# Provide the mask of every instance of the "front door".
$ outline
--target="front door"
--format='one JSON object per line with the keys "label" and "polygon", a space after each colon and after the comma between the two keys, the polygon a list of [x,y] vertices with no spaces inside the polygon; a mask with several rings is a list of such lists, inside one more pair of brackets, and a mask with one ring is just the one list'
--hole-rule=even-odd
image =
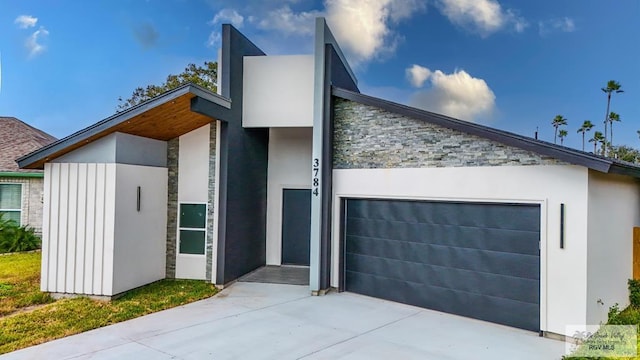
{"label": "front door", "polygon": [[282,264],[308,266],[310,255],[310,232],[311,210],[311,190],[307,189],[283,189],[283,196],[282,237]]}

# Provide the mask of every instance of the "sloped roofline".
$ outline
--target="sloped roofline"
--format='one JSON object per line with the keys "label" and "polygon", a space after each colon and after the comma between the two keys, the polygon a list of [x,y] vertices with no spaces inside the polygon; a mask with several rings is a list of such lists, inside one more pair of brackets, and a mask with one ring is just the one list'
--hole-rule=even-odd
{"label": "sloped roofline", "polygon": [[485,138],[518,148],[554,158],[571,164],[583,166],[600,172],[624,175],[640,178],[640,166],[622,161],[601,156],[577,150],[505,131],[457,119],[378,98],[336,87],[332,87],[332,95],[366,105],[377,107],[390,112],[431,123],[440,126]]}
{"label": "sloped roofline", "polygon": [[125,122],[149,110],[173,100],[188,93],[204,99],[221,106],[227,109],[231,109],[231,100],[225,98],[193,83],[187,83],[164,93],[154,98],[139,104],[119,113],[117,113],[90,126],[23,156],[16,160],[20,168],[25,168],[65,149],[84,141],[101,132]]}

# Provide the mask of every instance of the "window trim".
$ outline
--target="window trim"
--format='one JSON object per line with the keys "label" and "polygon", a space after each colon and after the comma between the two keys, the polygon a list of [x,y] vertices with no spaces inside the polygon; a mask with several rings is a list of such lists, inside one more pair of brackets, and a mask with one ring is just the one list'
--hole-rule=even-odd
{"label": "window trim", "polygon": [[4,208],[0,208],[0,212],[8,213],[12,212],[16,212],[19,213],[19,217],[18,226],[22,226],[23,205],[24,205],[23,199],[24,189],[23,183],[11,182],[0,182],[0,187],[2,187],[2,185],[16,185],[20,187],[20,208],[16,209]]}
{"label": "window trim", "polygon": [[[177,217],[176,221],[177,225],[176,236],[176,255],[180,256],[193,257],[206,257],[207,236],[208,222],[208,202],[183,201],[179,201],[177,205]],[[180,213],[181,205],[205,205],[205,219],[203,228],[180,227]],[[180,235],[181,231],[195,231],[204,232],[204,253],[202,254],[180,253],[180,247],[181,237]]]}

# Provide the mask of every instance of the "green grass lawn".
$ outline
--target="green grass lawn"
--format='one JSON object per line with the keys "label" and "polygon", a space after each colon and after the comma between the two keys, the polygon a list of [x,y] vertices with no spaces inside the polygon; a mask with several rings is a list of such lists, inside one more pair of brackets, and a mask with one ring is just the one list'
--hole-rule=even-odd
{"label": "green grass lawn", "polygon": [[9,254],[0,256],[0,317],[8,315],[28,306],[50,303],[54,300],[47,294],[40,292],[39,288],[40,282],[40,252],[32,252],[26,253]]}
{"label": "green grass lawn", "polygon": [[[0,354],[123,321],[158,311],[185,304],[212,296],[218,291],[212,284],[203,281],[189,280],[163,280],[131,291],[116,300],[109,302],[97,301],[86,298],[64,299],[53,302],[49,296],[39,292],[40,254],[40,253],[15,254],[0,256],[0,309],[5,312],[0,314]],[[13,313],[25,307],[45,303],[35,310]]]}

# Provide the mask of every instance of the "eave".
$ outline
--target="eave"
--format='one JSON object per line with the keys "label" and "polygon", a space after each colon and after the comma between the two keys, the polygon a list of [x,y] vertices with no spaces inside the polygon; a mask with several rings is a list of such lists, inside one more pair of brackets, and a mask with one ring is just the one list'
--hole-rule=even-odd
{"label": "eave", "polygon": [[[113,115],[73,134],[24,156],[16,160],[21,169],[43,169],[45,163],[49,161],[112,133],[118,132],[166,141],[177,137],[207,124],[215,120],[222,120],[227,112],[231,107],[231,101],[193,84],[187,84],[119,113]],[[199,111],[203,104],[207,104],[207,112]]]}

